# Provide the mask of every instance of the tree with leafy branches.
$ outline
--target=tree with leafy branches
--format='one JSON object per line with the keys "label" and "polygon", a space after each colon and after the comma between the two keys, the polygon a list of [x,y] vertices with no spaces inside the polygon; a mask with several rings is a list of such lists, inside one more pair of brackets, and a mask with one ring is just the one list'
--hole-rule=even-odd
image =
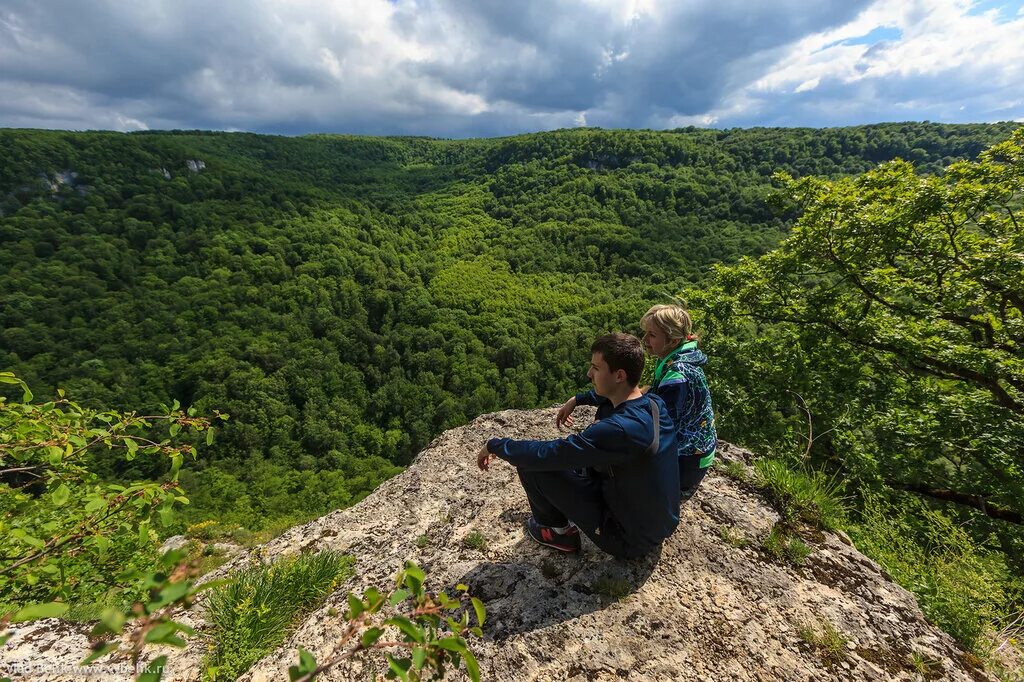
{"label": "tree with leafy branches", "polygon": [[689,293],[716,356],[729,358],[718,393],[724,424],[741,424],[747,438],[791,450],[805,431],[804,415],[813,413],[813,430],[828,436],[815,439],[813,455],[860,478],[973,507],[993,518],[1020,524],[1024,513],[1024,154],[1024,130],[985,151],[978,160],[951,164],[942,175],[920,176],[909,162],[893,161],[857,177],[830,180],[779,176],[785,201],[800,211],[799,221],[781,247],[765,256],[718,269],[710,283]]}

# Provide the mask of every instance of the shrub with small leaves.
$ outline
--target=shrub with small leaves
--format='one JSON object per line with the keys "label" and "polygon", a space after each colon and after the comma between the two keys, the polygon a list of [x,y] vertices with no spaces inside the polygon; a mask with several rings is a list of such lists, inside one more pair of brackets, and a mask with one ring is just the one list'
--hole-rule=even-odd
{"label": "shrub with small leaves", "polygon": [[[0,372],[0,383],[21,388],[21,402],[0,398],[0,565],[0,643],[7,641],[3,631],[8,623],[65,616],[72,605],[101,615],[93,636],[117,635],[132,620],[131,647],[136,662],[146,644],[184,645],[181,635],[192,631],[168,619],[167,612],[174,605],[189,605],[198,588],[194,585],[195,570],[179,552],[159,555],[154,524],[171,525],[176,506],[189,503],[178,483],[178,472],[187,458],[195,459],[197,450],[184,436],[205,433],[207,443],[212,442],[211,421],[175,404],[156,415],[88,409],[68,399],[60,389],[55,400],[35,405],[28,386],[10,372]],[[94,455],[110,451],[122,453],[128,462],[142,456],[167,458],[168,470],[165,480],[119,485],[102,481],[88,468]],[[100,641],[87,663],[120,647],[118,643]],[[166,436],[155,435],[157,424],[166,426]],[[159,679],[157,672],[145,679]]]}
{"label": "shrub with small leaves", "polygon": [[[481,638],[486,615],[482,601],[468,595],[468,586],[460,584],[455,587],[460,597],[451,597],[444,592],[430,593],[424,587],[425,573],[411,560],[396,576],[396,589],[387,597],[374,588],[368,589],[361,598],[353,594],[347,595],[348,608],[344,616],[345,626],[340,638],[321,664],[307,651],[299,650],[299,663],[289,668],[291,682],[307,682],[342,662],[371,650],[384,650],[388,668],[386,678],[412,682],[441,677],[448,668],[464,668],[466,675],[475,682],[480,680],[479,666],[465,639],[470,636]],[[393,609],[395,614],[385,618],[385,608]],[[474,615],[476,625],[470,625],[470,610]],[[396,639],[384,638],[392,632],[398,633]]]}

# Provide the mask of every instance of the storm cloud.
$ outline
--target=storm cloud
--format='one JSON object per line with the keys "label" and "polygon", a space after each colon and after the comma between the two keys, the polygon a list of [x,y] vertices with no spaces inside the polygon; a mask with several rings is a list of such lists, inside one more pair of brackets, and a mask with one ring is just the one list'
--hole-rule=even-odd
{"label": "storm cloud", "polygon": [[87,129],[202,128],[295,134],[313,132],[487,136],[583,125],[663,128],[687,125],[835,125],[887,120],[988,121],[1024,118],[1024,53],[1022,4],[944,0],[825,0],[817,3],[795,2],[584,0],[507,2],[347,0],[343,2],[264,0],[219,2],[141,0],[137,3],[0,0],[0,126]]}

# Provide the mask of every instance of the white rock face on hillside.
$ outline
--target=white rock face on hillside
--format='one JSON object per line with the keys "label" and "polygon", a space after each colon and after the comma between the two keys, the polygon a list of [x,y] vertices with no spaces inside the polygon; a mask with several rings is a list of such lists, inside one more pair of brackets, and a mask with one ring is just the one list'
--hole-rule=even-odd
{"label": "white rock face on hillside", "polygon": [[[912,665],[912,655],[931,661],[929,676],[947,680],[989,680],[948,636],[927,623],[911,594],[890,581],[877,565],[829,532],[806,538],[813,551],[801,567],[779,564],[758,548],[778,515],[748,488],[714,472],[682,510],[680,527],[655,556],[628,562],[606,556],[585,540],[582,555],[569,557],[532,543],[522,532],[528,509],[513,468],[497,460],[486,474],[476,470],[475,455],[487,438],[503,435],[521,438],[555,438],[554,410],[496,412],[441,435],[406,469],[357,505],[293,529],[221,570],[301,551],[331,548],[355,555],[357,576],[295,630],[283,647],[256,664],[242,680],[258,681],[288,679],[287,667],[296,663],[298,646],[323,659],[341,633],[341,624],[327,614],[332,607],[343,612],[347,589],[391,588],[395,571],[409,558],[428,571],[428,589],[452,591],[455,584],[464,583],[485,602],[488,614],[484,642],[474,644],[485,680],[921,680]],[[165,679],[199,679],[203,644],[198,640],[185,651],[172,653]],[[808,628],[820,632],[826,621],[848,640],[838,660],[828,661],[800,633]],[[26,627],[13,644],[46,657],[47,635]],[[341,667],[329,671],[326,680],[372,679],[371,670]],[[475,530],[488,540],[483,550],[464,547],[463,538]],[[748,461],[751,454],[723,443],[721,457]]]}

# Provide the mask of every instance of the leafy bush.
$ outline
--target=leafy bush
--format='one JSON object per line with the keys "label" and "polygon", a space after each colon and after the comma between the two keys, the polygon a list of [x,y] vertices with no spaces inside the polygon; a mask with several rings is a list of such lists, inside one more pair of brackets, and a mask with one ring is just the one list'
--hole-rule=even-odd
{"label": "leafy bush", "polygon": [[[13,617],[21,621],[31,614],[63,615],[73,605],[101,604],[119,611],[145,596],[153,581],[153,568],[159,557],[154,521],[166,526],[173,521],[176,506],[189,503],[177,481],[178,472],[186,457],[195,458],[197,449],[180,438],[182,428],[194,435],[205,432],[209,442],[213,434],[209,420],[174,406],[162,414],[149,416],[89,409],[66,399],[62,390],[54,401],[34,405],[28,385],[10,373],[2,372],[0,382],[20,387],[23,400],[9,402],[0,395],[0,555],[5,563],[0,568],[0,589],[8,603],[0,606],[0,615],[11,608],[25,607]],[[167,466],[160,480],[121,485],[103,482],[90,467],[97,454],[119,454],[128,462],[140,457],[162,458]],[[166,423],[169,434],[163,440],[154,434],[156,423]]]}
{"label": "leafy bush", "polygon": [[843,485],[834,477],[830,478],[819,472],[808,472],[790,467],[780,459],[761,458],[755,462],[755,483],[777,508],[784,521],[788,523],[799,521],[830,530],[836,530],[842,527],[846,518],[846,508],[841,494]]}
{"label": "leafy bush", "polygon": [[299,618],[313,610],[329,595],[337,584],[353,574],[354,559],[329,550],[313,554],[277,560],[273,565],[249,568],[235,575],[230,583],[211,591],[207,606],[207,619],[210,623],[213,648],[205,662],[205,679],[210,680],[234,680],[260,658],[269,653],[284,640],[288,630]]}

